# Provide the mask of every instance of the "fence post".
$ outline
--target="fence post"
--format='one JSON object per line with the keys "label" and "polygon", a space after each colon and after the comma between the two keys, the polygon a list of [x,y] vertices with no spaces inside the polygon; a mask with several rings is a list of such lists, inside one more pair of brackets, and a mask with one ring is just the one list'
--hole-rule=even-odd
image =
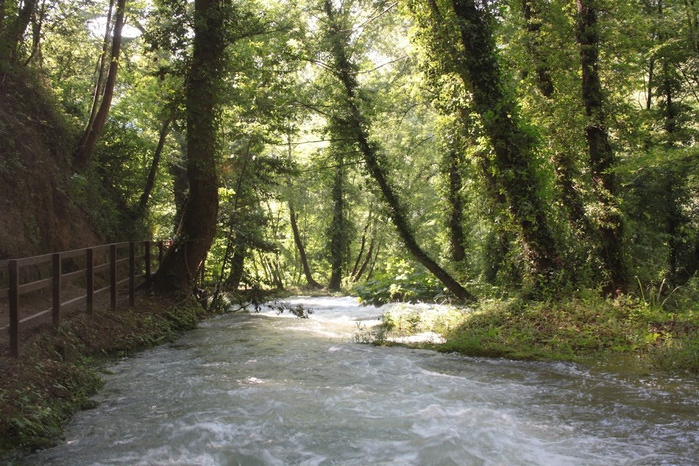
{"label": "fence post", "polygon": [[135,290],[136,286],[135,277],[136,273],[135,248],[135,244],[133,241],[129,243],[129,306],[132,307],[135,305]]}
{"label": "fence post", "polygon": [[91,247],[86,250],[86,308],[87,314],[91,315],[93,313],[94,303],[94,251]]}
{"label": "fence post", "polygon": [[144,251],[145,265],[145,272],[146,280],[149,280],[151,277],[151,241],[145,241],[144,243],[145,253]]}
{"label": "fence post", "polygon": [[10,260],[8,264],[9,279],[8,288],[9,307],[10,315],[10,352],[12,357],[19,358],[19,285],[18,260]]}
{"label": "fence post", "polygon": [[116,310],[117,304],[117,244],[111,244],[110,247],[110,302],[112,310]]}
{"label": "fence post", "polygon": [[52,312],[53,324],[56,328],[60,323],[61,293],[62,274],[61,253],[54,253],[52,258],[53,260],[52,293],[52,303],[53,301]]}

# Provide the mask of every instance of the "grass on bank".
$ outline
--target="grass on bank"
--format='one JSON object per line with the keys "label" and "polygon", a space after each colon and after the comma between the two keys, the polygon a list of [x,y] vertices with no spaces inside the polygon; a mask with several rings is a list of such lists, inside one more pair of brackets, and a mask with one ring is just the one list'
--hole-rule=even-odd
{"label": "grass on bank", "polygon": [[498,299],[481,301],[473,310],[452,306],[428,307],[424,310],[398,306],[389,307],[377,329],[362,329],[356,340],[388,344],[397,337],[428,332],[440,333],[447,340],[443,343],[422,345],[444,352],[456,352],[471,356],[496,357],[525,360],[593,361],[633,355],[641,365],[653,370],[699,375],[699,315],[690,305],[680,312],[672,312],[653,302],[631,295],[624,295],[614,299],[603,299],[595,294],[562,301],[537,302],[518,299]]}

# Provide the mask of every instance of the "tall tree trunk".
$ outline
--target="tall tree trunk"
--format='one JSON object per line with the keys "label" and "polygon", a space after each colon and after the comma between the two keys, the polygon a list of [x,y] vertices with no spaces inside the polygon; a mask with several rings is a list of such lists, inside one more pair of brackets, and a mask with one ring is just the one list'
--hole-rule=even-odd
{"label": "tall tree trunk", "polygon": [[699,8],[695,0],[684,0],[685,9],[690,36],[692,40],[691,41],[692,48],[694,52],[699,52]]}
{"label": "tall tree trunk", "polygon": [[465,52],[459,68],[459,73],[467,88],[472,90],[474,108],[481,118],[484,130],[491,142],[494,152],[493,166],[497,171],[496,181],[505,194],[509,211],[520,228],[528,260],[536,279],[540,284],[549,279],[551,275],[561,267],[562,262],[544,203],[541,197],[541,183],[537,176],[534,158],[534,139],[521,128],[517,118],[517,110],[513,97],[507,91],[497,57],[492,28],[492,16],[473,0],[452,0],[453,10],[457,17],[461,44]]}
{"label": "tall tree trunk", "polygon": [[603,212],[598,231],[601,247],[601,256],[609,276],[605,291],[610,292],[624,288],[628,283],[628,275],[627,266],[623,251],[623,222],[615,199],[616,185],[613,169],[615,165],[615,156],[609,141],[608,131],[605,125],[604,99],[602,86],[599,74],[599,29],[596,0],[577,0],[578,13],[577,32],[582,68],[582,97],[588,121],[585,131],[588,148],[591,177]]}
{"label": "tall tree trunk", "polygon": [[[7,6],[6,0],[0,0],[0,41],[5,41],[6,27],[6,4]],[[6,53],[2,45],[0,45],[0,60],[4,58],[5,53]]]}
{"label": "tall tree trunk", "polygon": [[299,230],[297,220],[297,216],[293,204],[290,200],[289,205],[290,223],[291,225],[295,243],[298,251],[304,275],[309,286],[313,288],[322,288],[322,286],[314,279],[308,262],[305,248]]}
{"label": "tall tree trunk", "polygon": [[110,0],[109,7],[105,23],[105,27],[102,45],[102,50],[96,68],[96,81],[94,87],[90,115],[83,135],[83,139],[92,130],[99,107],[101,98],[104,92],[104,83],[106,75],[106,63],[108,59],[113,26],[112,19],[114,11],[115,0]]}
{"label": "tall tree trunk", "polygon": [[374,256],[375,239],[376,238],[372,237],[369,244],[369,247],[363,261],[356,272],[352,276],[352,280],[355,282],[359,281],[363,275],[372,259]]}
{"label": "tall tree trunk", "polygon": [[333,204],[333,214],[330,229],[331,274],[328,288],[333,291],[339,291],[341,288],[343,271],[345,263],[346,239],[347,235],[346,231],[344,193],[345,175],[344,158],[341,151],[338,147],[335,155],[335,174],[333,182],[332,196]]}
{"label": "tall tree trunk", "polygon": [[154,285],[160,290],[166,292],[189,291],[195,279],[197,270],[201,267],[213,241],[216,232],[218,205],[218,179],[216,165],[217,133],[216,120],[217,109],[216,101],[217,89],[222,73],[222,63],[225,49],[224,10],[229,0],[195,0],[194,25],[194,48],[186,83],[187,143],[187,175],[189,183],[189,195],[184,210],[180,229],[173,245],[167,252],[160,268],[154,277]]}
{"label": "tall tree trunk", "polygon": [[[378,244],[377,234],[376,233],[377,229],[378,217],[374,217],[372,221],[372,227],[371,236],[369,242],[369,247],[360,265],[359,263],[361,256],[357,256],[357,264],[355,264],[355,269],[352,273],[352,281],[355,282],[359,281],[367,269],[372,260],[376,258],[379,249],[376,245]],[[367,222],[367,227],[370,225]],[[376,255],[375,251],[376,248]]]}
{"label": "tall tree trunk", "polygon": [[40,69],[42,66],[42,56],[40,47],[41,43],[42,31],[43,23],[46,16],[46,0],[42,0],[42,4],[38,11],[33,14],[31,19],[32,33],[32,45],[31,50],[24,62],[23,66],[26,66],[33,62],[37,63]]}
{"label": "tall tree trunk", "polygon": [[234,244],[234,251],[230,260],[230,272],[225,284],[235,291],[238,289],[244,275],[244,270],[245,258],[247,254],[247,248],[245,244],[239,241]]}
{"label": "tall tree trunk", "polygon": [[452,260],[458,262],[466,260],[465,240],[465,236],[463,228],[463,197],[462,193],[463,185],[463,181],[461,171],[463,164],[463,160],[461,152],[463,149],[457,146],[449,148],[446,154],[445,160],[448,182],[448,192],[447,199],[449,204],[448,221],[448,227]]}
{"label": "tall tree trunk", "polygon": [[96,113],[92,114],[82,138],[77,149],[74,161],[77,167],[84,168],[91,162],[97,142],[102,134],[109,114],[118,72],[126,4],[126,0],[117,0],[117,8],[112,39],[112,43],[109,66],[100,103]]}
{"label": "tall tree trunk", "polygon": [[358,103],[356,72],[348,58],[346,52],[349,31],[342,29],[336,20],[331,0],[325,0],[324,7],[330,25],[329,38],[334,64],[334,71],[344,88],[347,113],[343,122],[356,141],[368,170],[378,185],[389,208],[389,214],[404,244],[413,257],[443,283],[447,289],[460,299],[467,300],[475,300],[474,296],[470,293],[430,257],[419,246],[409,225],[402,205],[393,187],[389,184],[386,172],[379,159],[379,151],[375,144],[369,142],[369,135],[368,124],[361,114]]}
{"label": "tall tree trunk", "polygon": [[[562,149],[554,154],[554,163],[556,175],[556,183],[561,193],[561,199],[567,211],[569,222],[579,236],[589,236],[593,230],[586,213],[583,200],[575,185],[580,174],[577,157],[567,149]],[[545,6],[540,0],[522,0],[522,12],[527,33],[527,39],[526,44],[528,53],[534,65],[535,71],[535,84],[540,93],[548,100],[552,100],[555,90],[552,72],[545,60],[542,48],[542,34],[543,20],[540,9]]]}

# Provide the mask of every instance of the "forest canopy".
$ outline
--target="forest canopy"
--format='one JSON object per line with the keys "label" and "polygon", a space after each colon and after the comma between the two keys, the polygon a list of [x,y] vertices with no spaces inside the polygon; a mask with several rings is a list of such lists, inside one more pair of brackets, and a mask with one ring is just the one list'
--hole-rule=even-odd
{"label": "forest canopy", "polygon": [[355,291],[369,300],[475,299],[517,293],[540,298],[564,296],[585,288],[612,297],[635,290],[696,290],[699,264],[699,167],[697,149],[699,94],[699,5],[685,0],[406,0],[402,1],[72,0],[1,0],[0,5],[0,72],[5,76],[34,76],[68,123],[72,144],[68,193],[91,215],[93,226],[104,240],[168,239],[173,241],[154,283],[166,290],[188,288],[204,265],[207,282],[220,289],[312,287]]}

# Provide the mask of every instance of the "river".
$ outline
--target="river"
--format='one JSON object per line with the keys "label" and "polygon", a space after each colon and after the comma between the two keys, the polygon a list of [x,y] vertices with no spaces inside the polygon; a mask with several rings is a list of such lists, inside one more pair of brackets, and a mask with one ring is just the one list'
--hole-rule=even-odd
{"label": "river", "polygon": [[109,368],[105,386],[96,398],[97,408],[77,414],[67,429],[63,444],[28,457],[23,464],[32,465],[567,465],[699,465],[699,385],[695,380],[623,375],[569,363],[542,363],[474,358],[399,347],[378,347],[354,342],[353,335],[360,326],[377,324],[381,309],[360,306],[353,298],[296,298],[287,301],[314,310],[307,320],[265,309],[258,313],[232,313],[212,318],[174,342],[124,360]]}

